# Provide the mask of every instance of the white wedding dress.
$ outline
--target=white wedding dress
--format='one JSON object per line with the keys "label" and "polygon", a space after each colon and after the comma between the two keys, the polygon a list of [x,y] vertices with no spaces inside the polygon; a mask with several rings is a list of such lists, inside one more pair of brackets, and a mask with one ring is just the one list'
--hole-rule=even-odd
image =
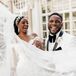
{"label": "white wedding dress", "polygon": [[14,16],[15,15],[12,15],[0,2],[0,76],[76,76],[76,48],[74,47],[70,49],[68,47],[68,51],[66,53],[64,50],[60,51],[52,52],[53,51],[47,52],[49,51],[43,51],[30,44],[27,43],[19,38],[14,32],[13,24]]}

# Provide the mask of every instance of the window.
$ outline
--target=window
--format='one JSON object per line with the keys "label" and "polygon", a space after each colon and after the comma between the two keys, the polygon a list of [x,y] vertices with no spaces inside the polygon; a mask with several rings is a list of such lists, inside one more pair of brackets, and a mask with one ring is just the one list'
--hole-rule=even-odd
{"label": "window", "polygon": [[43,32],[43,38],[46,38],[47,36],[47,32]]}
{"label": "window", "polygon": [[73,24],[73,29],[76,29],[76,21],[74,21]]}
{"label": "window", "polygon": [[47,30],[46,29],[46,24],[43,24],[43,31]]}
{"label": "window", "polygon": [[42,13],[46,13],[45,7],[42,7]]}
{"label": "window", "polygon": [[69,13],[65,13],[65,20],[69,20]]}
{"label": "window", "polygon": [[69,29],[70,31],[70,26],[69,22],[65,22],[65,29]]}
{"label": "window", "polygon": [[72,17],[73,15],[73,20],[76,20],[76,12],[73,12]]}
{"label": "window", "polygon": [[43,22],[46,22],[46,16],[43,16],[42,19]]}

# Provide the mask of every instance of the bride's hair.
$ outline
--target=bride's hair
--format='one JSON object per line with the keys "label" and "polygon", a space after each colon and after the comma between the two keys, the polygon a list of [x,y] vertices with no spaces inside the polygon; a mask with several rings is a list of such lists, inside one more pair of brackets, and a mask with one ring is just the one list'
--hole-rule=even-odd
{"label": "bride's hair", "polygon": [[24,18],[24,16],[19,17],[21,16],[17,16],[14,21],[14,30],[17,35],[19,34],[17,25],[18,25],[22,18]]}

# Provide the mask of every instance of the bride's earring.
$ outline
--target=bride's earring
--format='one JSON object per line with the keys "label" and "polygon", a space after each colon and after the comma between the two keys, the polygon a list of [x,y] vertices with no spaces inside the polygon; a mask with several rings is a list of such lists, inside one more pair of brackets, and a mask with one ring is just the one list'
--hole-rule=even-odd
{"label": "bride's earring", "polygon": [[18,34],[20,30],[19,29],[18,27]]}

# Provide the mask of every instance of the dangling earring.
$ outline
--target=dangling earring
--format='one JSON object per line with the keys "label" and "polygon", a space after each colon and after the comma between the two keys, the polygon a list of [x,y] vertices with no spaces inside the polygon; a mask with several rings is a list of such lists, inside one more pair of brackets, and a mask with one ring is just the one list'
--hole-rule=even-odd
{"label": "dangling earring", "polygon": [[18,34],[20,30],[19,29],[18,27]]}

